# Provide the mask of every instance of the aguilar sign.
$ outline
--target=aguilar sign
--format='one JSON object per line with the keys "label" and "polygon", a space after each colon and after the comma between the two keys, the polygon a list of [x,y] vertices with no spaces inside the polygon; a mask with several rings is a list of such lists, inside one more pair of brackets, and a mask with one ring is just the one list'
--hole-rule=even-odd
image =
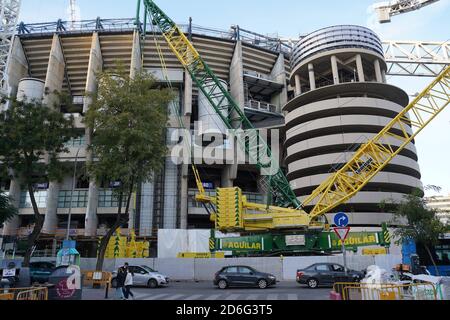
{"label": "aguilar sign", "polygon": [[262,237],[242,237],[238,238],[234,238],[220,239],[220,250],[239,251],[259,251],[264,250],[263,243],[264,242]]}
{"label": "aguilar sign", "polygon": [[[378,244],[377,234],[375,233],[359,233],[355,232],[357,233],[350,233],[344,242],[344,244],[348,247],[354,247],[370,245],[374,245]],[[342,246],[342,242],[334,233],[330,233],[332,249],[339,248]]]}

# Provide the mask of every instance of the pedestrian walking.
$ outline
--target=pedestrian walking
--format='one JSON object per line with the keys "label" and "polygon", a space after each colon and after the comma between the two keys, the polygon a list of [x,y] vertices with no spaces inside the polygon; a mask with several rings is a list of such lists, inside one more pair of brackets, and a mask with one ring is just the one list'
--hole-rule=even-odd
{"label": "pedestrian walking", "polygon": [[131,295],[131,299],[134,300],[134,295],[131,291],[131,288],[133,284],[133,278],[134,274],[132,272],[128,267],[128,264],[126,264],[127,268],[126,269],[126,275],[124,285],[124,291],[125,299],[128,299]]}
{"label": "pedestrian walking", "polygon": [[123,265],[121,268],[120,266],[117,272],[116,283],[117,284],[116,291],[116,298],[119,300],[124,300],[125,298],[124,293],[124,289],[127,272],[125,267]]}

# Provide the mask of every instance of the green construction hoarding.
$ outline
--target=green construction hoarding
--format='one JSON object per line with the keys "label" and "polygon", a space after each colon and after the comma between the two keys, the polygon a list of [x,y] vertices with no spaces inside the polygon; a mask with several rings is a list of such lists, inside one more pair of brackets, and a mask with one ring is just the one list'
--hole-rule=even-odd
{"label": "green construction hoarding", "polygon": [[[252,255],[278,253],[302,253],[311,252],[324,253],[341,252],[342,242],[334,232],[315,232],[317,233],[299,234],[270,234],[223,238],[211,238],[210,242],[215,244],[214,248],[211,247],[212,251],[226,251],[231,252],[235,255]],[[358,247],[371,246],[389,246],[390,243],[384,242],[383,231],[379,232],[350,232],[345,242],[347,250],[357,250]]]}

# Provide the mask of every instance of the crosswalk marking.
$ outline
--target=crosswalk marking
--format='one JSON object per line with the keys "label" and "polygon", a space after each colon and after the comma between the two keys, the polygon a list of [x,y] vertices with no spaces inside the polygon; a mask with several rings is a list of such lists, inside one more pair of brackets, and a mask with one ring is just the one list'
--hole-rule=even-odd
{"label": "crosswalk marking", "polygon": [[217,299],[223,295],[220,294],[215,294],[217,295],[212,295],[207,297],[205,300],[219,300]]}
{"label": "crosswalk marking", "polygon": [[157,294],[159,295],[149,294],[151,295],[142,296],[143,300],[158,300],[166,296],[168,296],[168,294]]}
{"label": "crosswalk marking", "polygon": [[255,294],[250,294],[252,295],[248,295],[246,298],[246,300],[258,300],[258,296],[260,295]]}
{"label": "crosswalk marking", "polygon": [[296,294],[288,294],[288,300],[297,300],[298,298]]}
{"label": "crosswalk marking", "polygon": [[169,298],[162,299],[165,300],[177,300],[184,296],[185,295],[179,294],[171,296],[167,297]]}
{"label": "crosswalk marking", "polygon": [[241,295],[239,294],[233,294],[229,295],[226,299],[225,297],[225,300],[237,300],[237,298]]}
{"label": "crosswalk marking", "polygon": [[266,300],[277,300],[278,296],[278,294],[269,294],[268,296],[267,294]]}
{"label": "crosswalk marking", "polygon": [[182,300],[199,300],[200,297],[202,297],[202,295],[192,295]]}

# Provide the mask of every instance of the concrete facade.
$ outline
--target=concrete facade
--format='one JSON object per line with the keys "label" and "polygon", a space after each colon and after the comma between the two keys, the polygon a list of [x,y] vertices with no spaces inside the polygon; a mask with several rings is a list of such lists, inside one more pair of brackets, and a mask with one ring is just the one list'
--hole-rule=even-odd
{"label": "concrete facade", "polygon": [[[373,137],[399,113],[408,104],[408,96],[400,89],[386,84],[382,76],[386,71],[381,42],[377,36],[367,28],[355,26],[335,26],[315,31],[299,41],[293,51],[290,82],[296,89],[297,96],[285,105],[286,117],[286,138],[288,178],[299,200],[303,200],[333,172],[349,161],[358,147],[367,140]],[[378,226],[383,222],[388,222],[393,218],[389,212],[382,212],[378,204],[383,201],[398,201],[415,188],[423,189],[415,145],[411,143],[381,172],[374,177],[357,195],[327,214],[329,222],[335,212],[344,211],[350,215],[350,225],[355,227]],[[315,204],[311,203],[307,209]]]}
{"label": "concrete facade", "polygon": [[[41,34],[22,34],[16,37],[9,70],[11,87],[17,87],[19,81],[27,76],[45,82],[44,102],[59,107],[55,91],[65,91],[69,93],[77,110],[73,111],[77,129],[85,133],[80,138],[68,143],[69,153],[60,154],[61,160],[69,163],[70,169],[63,182],[49,181],[49,188],[35,192],[41,213],[45,215],[44,225],[45,239],[61,239],[65,236],[69,207],[73,204],[71,229],[78,239],[92,241],[103,234],[106,227],[114,221],[118,203],[111,197],[111,189],[92,178],[84,176],[81,167],[94,159],[86,147],[90,143],[92,131],[82,123],[83,115],[89,108],[91,101],[85,92],[95,92],[98,85],[96,73],[114,67],[117,60],[129,70],[131,78],[140,70],[147,70],[153,73],[159,82],[164,83],[162,66],[157,53],[158,46],[163,53],[183,121],[187,129],[194,129],[193,123],[198,120],[198,104],[199,90],[189,75],[180,64],[160,35],[156,35],[156,45],[154,35],[148,34],[146,44],[142,48],[137,30],[103,31],[94,30],[82,32],[57,32]],[[233,97],[246,114],[251,111],[255,125],[273,119],[282,119],[281,107],[286,103],[289,87],[287,83],[290,60],[278,51],[261,48],[247,42],[220,36],[214,37],[193,33],[192,38],[194,45],[217,76],[225,81]],[[157,228],[210,228],[212,224],[206,211],[193,200],[196,187],[192,171],[188,165],[176,165],[171,162],[169,150],[164,172],[157,173],[151,182],[143,182],[136,195],[137,200],[132,206],[130,224],[123,229],[135,229],[138,236],[156,241]],[[233,165],[199,165],[203,180],[217,187],[239,185],[254,199],[263,199],[258,183],[259,173],[256,168]],[[16,204],[20,213],[19,217],[2,228],[3,235],[25,237],[31,221],[32,212],[26,190],[21,189],[17,181],[9,183],[9,193],[18,195]],[[259,92],[261,89],[264,93],[250,97],[255,102],[273,106],[271,111],[249,107],[249,92]],[[74,195],[70,198],[73,169],[77,153],[77,171]],[[171,113],[167,132],[180,126],[175,114]],[[245,73],[255,74],[253,83],[247,81]],[[70,113],[62,107],[61,112]]]}

